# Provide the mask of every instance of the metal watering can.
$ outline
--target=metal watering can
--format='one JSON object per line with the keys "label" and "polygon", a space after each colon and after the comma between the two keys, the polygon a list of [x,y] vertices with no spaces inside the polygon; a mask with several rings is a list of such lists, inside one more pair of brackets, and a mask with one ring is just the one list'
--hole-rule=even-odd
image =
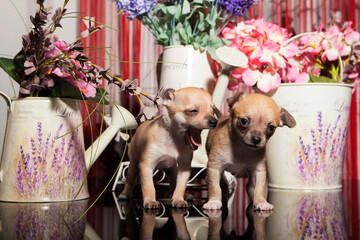
{"label": "metal watering can", "polygon": [[81,108],[81,100],[58,98],[34,97],[11,99],[0,91],[0,95],[7,101],[8,111],[4,145],[0,165],[0,201],[23,202],[52,202],[85,199],[89,197],[86,177],[87,171],[114,137],[122,130],[136,128],[137,124],[133,115],[123,107],[115,105],[112,110],[111,123],[98,139],[85,151],[83,134]]}

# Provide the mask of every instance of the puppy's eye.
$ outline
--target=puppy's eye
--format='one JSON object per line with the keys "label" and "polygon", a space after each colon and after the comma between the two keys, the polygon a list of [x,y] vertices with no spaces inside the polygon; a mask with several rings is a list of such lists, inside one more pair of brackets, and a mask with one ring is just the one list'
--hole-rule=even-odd
{"label": "puppy's eye", "polygon": [[275,126],[271,124],[268,125],[268,130],[271,132],[275,130]]}
{"label": "puppy's eye", "polygon": [[249,124],[249,120],[246,118],[240,118],[240,123],[243,125],[248,125]]}
{"label": "puppy's eye", "polygon": [[198,112],[198,110],[196,109],[192,109],[187,111],[191,114],[197,114]]}

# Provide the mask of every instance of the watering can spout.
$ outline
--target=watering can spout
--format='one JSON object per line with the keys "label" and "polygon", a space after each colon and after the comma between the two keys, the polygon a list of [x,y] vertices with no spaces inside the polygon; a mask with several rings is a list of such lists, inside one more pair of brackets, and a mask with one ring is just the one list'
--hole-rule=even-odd
{"label": "watering can spout", "polygon": [[216,48],[216,54],[220,61],[221,67],[222,67],[222,71],[219,77],[213,93],[212,95],[215,106],[219,109],[221,109],[223,102],[225,94],[229,81],[231,71],[239,67],[246,67],[248,63],[248,60],[245,54],[238,50],[234,48],[226,46]]}
{"label": "watering can spout", "polygon": [[96,160],[101,154],[111,141],[117,134],[121,134],[120,131],[123,130],[129,130],[137,128],[137,123],[133,115],[129,111],[122,107],[118,105],[114,105],[112,109],[112,114],[111,119],[109,125],[105,131],[93,143],[85,152],[85,158],[86,168],[89,169]]}

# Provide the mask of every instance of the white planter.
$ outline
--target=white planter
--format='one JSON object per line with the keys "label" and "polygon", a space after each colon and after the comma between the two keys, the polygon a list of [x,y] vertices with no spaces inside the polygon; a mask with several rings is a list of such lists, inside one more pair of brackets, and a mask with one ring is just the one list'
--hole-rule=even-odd
{"label": "white planter", "polygon": [[88,188],[86,179],[87,171],[108,144],[121,129],[134,129],[137,125],[135,119],[128,111],[119,106],[113,105],[111,120],[109,117],[109,126],[87,151],[85,151],[82,125],[83,121],[81,111],[81,101],[72,99],[60,98],[33,97],[10,99],[0,92],[8,104],[7,124],[3,151],[0,164],[0,201],[21,202],[52,202],[85,199],[89,197]]}
{"label": "white planter", "polygon": [[212,93],[216,83],[213,66],[214,66],[214,62],[210,55],[205,51],[195,50],[193,46],[182,46],[173,46],[165,47],[163,52],[162,59],[160,78],[159,88],[172,88],[176,90],[185,87],[196,87],[203,88],[209,92]]}
{"label": "white planter", "polygon": [[280,106],[288,110],[293,116],[297,123],[296,127],[290,129],[286,127],[278,128],[275,133],[269,141],[267,147],[267,161],[269,181],[269,186],[276,188],[301,189],[324,189],[341,188],[345,149],[349,118],[351,100],[352,86],[344,84],[309,83],[305,84],[282,84],[272,97]]}
{"label": "white planter", "polygon": [[89,197],[87,182],[85,181],[86,177],[86,171],[84,155],[84,144],[82,122],[82,118],[80,108],[81,101],[69,99],[29,97],[25,98],[13,99],[9,109],[6,132],[1,164],[0,195],[0,201],[27,202],[40,202],[69,201],[75,199],[84,199]]}

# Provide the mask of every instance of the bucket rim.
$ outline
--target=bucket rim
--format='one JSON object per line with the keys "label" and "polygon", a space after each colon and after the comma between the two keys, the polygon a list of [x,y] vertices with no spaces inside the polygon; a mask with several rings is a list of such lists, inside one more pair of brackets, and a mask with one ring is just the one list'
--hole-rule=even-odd
{"label": "bucket rim", "polygon": [[282,83],[279,85],[279,89],[281,86],[282,88],[287,87],[292,87],[296,86],[301,87],[305,86],[307,87],[324,86],[344,87],[349,88],[354,88],[355,84],[339,83],[330,83],[312,82],[309,82],[305,83]]}

